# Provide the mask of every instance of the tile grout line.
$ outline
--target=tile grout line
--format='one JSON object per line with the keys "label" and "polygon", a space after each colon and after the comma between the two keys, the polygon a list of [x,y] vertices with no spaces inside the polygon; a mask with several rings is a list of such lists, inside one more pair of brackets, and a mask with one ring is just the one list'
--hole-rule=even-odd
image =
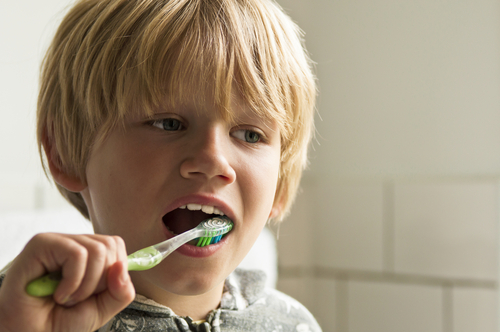
{"label": "tile grout line", "polygon": [[442,316],[443,332],[454,332],[453,319],[453,314],[454,316],[453,309],[453,285],[449,284],[442,287]]}
{"label": "tile grout line", "polygon": [[345,278],[351,281],[372,282],[386,282],[402,284],[420,285],[427,286],[442,287],[447,285],[457,287],[483,289],[497,289],[497,280],[487,280],[452,278],[411,274],[395,273],[376,271],[372,271],[354,270],[315,266],[310,268],[298,266],[292,267],[279,266],[279,272],[280,278],[297,278],[306,277],[319,278],[329,280],[339,280]]}
{"label": "tile grout line", "polygon": [[[496,192],[497,198],[496,196],[497,208],[497,240],[497,253],[500,252],[500,229],[498,221],[500,220],[500,180],[497,179],[496,184],[496,188],[497,188]],[[500,304],[497,309],[497,331],[500,331]],[[498,255],[497,258],[497,281],[500,274],[500,264],[499,260],[500,258]],[[497,292],[497,303],[500,303],[500,292]]]}
{"label": "tile grout line", "polygon": [[336,279],[335,288],[335,307],[335,332],[349,332],[349,299],[348,280],[347,276],[341,276],[337,281]]}
{"label": "tile grout line", "polygon": [[382,216],[383,220],[382,235],[382,248],[383,252],[382,263],[382,267],[384,271],[391,272],[395,272],[395,222],[394,209],[395,205],[394,201],[395,197],[395,188],[393,180],[388,180],[383,183],[382,206]]}

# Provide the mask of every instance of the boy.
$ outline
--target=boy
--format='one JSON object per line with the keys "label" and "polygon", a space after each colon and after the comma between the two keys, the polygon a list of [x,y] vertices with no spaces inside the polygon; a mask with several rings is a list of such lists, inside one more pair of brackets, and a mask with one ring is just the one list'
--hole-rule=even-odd
{"label": "boy", "polygon": [[[0,331],[320,331],[319,327],[308,311],[295,301],[276,291],[263,288],[263,275],[255,271],[234,270],[245,256],[269,219],[282,219],[294,198],[306,157],[313,126],[315,86],[308,59],[301,44],[298,29],[273,1],[266,0],[79,0],[62,21],[44,60],[38,107],[38,141],[43,160],[61,193],[93,224],[95,235],[41,234],[33,238],[7,271],[0,292]],[[233,230],[219,243],[200,248],[186,243],[152,270],[127,273],[127,253],[158,243],[194,227],[212,214],[225,214],[234,221]],[[28,282],[48,272],[62,270],[63,278],[53,297],[36,298],[26,295],[25,288]]]}

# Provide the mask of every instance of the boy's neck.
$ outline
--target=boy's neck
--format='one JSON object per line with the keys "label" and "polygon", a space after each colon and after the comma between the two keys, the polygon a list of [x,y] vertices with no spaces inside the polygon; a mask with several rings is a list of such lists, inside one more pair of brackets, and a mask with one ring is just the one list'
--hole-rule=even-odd
{"label": "boy's neck", "polygon": [[205,320],[211,311],[219,307],[224,287],[224,281],[206,293],[198,295],[181,295],[169,292],[150,284],[146,286],[133,276],[132,279],[137,293],[162,305],[169,307],[177,316],[188,316],[196,321],[201,320]]}

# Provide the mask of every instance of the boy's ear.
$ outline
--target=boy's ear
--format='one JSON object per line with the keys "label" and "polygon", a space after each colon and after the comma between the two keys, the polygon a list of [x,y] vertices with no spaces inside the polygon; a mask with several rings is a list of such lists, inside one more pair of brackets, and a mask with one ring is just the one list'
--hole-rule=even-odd
{"label": "boy's ear", "polygon": [[269,219],[273,219],[280,215],[282,211],[282,203],[280,202],[274,204],[269,215]]}
{"label": "boy's ear", "polygon": [[68,190],[72,192],[81,192],[87,187],[86,183],[74,175],[69,174],[62,166],[61,160],[58,152],[55,146],[46,133],[44,133],[42,139],[42,144],[47,158],[49,169],[54,180],[57,183]]}

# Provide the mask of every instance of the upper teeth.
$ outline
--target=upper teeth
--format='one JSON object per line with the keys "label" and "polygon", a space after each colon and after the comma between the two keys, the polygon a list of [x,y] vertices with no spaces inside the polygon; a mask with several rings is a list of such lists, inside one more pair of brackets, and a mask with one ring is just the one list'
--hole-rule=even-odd
{"label": "upper teeth", "polygon": [[189,204],[178,207],[181,209],[186,209],[193,211],[201,210],[205,213],[210,214],[217,214],[222,216],[225,214],[217,208],[213,206],[209,206],[205,205],[191,203]]}

